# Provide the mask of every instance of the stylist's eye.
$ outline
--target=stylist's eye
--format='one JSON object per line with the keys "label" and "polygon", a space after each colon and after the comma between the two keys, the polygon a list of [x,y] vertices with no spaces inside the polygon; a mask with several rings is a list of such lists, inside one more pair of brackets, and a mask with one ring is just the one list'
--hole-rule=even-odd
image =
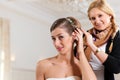
{"label": "stylist's eye", "polygon": [[90,20],[95,20],[95,17],[91,17]]}
{"label": "stylist's eye", "polygon": [[99,16],[98,14],[98,17],[102,17],[101,13]]}

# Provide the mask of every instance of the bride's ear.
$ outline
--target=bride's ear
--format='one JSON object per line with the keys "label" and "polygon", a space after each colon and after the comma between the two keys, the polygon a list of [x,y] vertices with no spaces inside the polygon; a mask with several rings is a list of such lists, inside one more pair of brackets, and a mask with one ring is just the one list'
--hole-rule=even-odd
{"label": "bride's ear", "polygon": [[78,37],[77,37],[75,32],[73,32],[72,35],[74,40],[78,41]]}
{"label": "bride's ear", "polygon": [[74,40],[76,37],[76,36],[75,32],[72,32],[72,36]]}

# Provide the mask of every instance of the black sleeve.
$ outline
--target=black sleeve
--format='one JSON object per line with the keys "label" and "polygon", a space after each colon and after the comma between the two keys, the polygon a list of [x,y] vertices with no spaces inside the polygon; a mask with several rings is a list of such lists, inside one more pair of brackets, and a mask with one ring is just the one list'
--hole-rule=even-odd
{"label": "black sleeve", "polygon": [[108,50],[109,46],[108,48],[109,44],[109,43],[108,41],[108,45],[106,48],[106,53],[108,54],[108,58],[107,59],[103,64],[108,71],[112,73],[116,73],[116,74],[120,72],[120,33],[118,30],[118,33],[117,33],[115,38],[113,42],[113,48],[111,53],[108,52]]}

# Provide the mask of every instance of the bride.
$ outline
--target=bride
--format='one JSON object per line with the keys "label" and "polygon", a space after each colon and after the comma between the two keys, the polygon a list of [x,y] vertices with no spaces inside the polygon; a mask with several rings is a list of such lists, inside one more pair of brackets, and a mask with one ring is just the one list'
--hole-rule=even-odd
{"label": "bride", "polygon": [[[97,80],[95,75],[91,68],[91,67],[88,62],[84,53],[83,46],[83,32],[86,33],[84,30],[80,29],[81,26],[78,20],[72,17],[69,17],[65,18],[61,18],[55,21],[52,25],[50,29],[51,35],[52,41],[53,39],[53,44],[55,47],[59,54],[56,55],[56,56],[42,60],[41,60],[37,63],[36,72],[36,80]],[[74,56],[75,52],[76,52],[78,53],[77,58]],[[74,48],[76,45],[77,47],[76,51],[75,50]]]}

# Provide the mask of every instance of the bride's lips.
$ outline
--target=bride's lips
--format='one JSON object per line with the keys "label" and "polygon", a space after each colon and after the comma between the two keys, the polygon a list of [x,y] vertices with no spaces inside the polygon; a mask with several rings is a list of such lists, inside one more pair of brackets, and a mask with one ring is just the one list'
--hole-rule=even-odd
{"label": "bride's lips", "polygon": [[62,50],[62,47],[58,47],[57,50],[60,51]]}

